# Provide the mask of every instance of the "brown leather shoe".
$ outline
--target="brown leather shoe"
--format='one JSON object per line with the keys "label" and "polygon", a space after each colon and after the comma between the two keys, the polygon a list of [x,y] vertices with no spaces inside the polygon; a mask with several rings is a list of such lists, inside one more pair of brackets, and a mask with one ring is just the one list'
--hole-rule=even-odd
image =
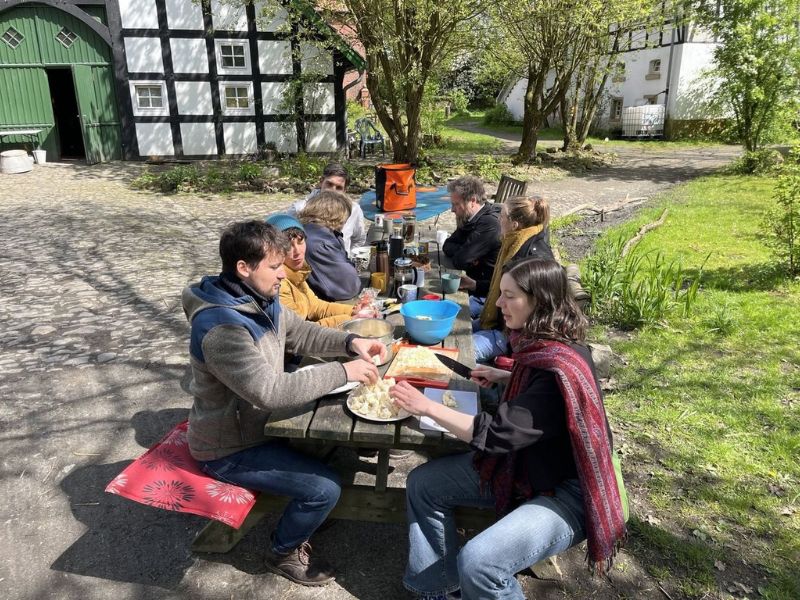
{"label": "brown leather shoe", "polygon": [[285,555],[270,552],[265,561],[266,566],[270,571],[283,576],[296,583],[307,586],[322,586],[334,580],[335,576],[334,568],[326,561],[320,558],[311,558],[311,547],[308,542],[304,542],[299,546]]}

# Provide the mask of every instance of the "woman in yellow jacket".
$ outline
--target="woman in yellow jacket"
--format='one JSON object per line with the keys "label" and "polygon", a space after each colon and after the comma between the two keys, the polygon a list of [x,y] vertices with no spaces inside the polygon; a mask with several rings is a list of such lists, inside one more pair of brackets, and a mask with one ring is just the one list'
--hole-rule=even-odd
{"label": "woman in yellow jacket", "polygon": [[329,302],[319,299],[306,281],[312,270],[305,261],[306,243],[306,235],[303,225],[295,218],[287,214],[276,214],[265,218],[266,222],[286,233],[290,241],[290,249],[284,261],[284,267],[288,276],[281,282],[280,295],[280,305],[292,310],[304,319],[328,327],[335,327],[353,317],[354,307],[348,304]]}

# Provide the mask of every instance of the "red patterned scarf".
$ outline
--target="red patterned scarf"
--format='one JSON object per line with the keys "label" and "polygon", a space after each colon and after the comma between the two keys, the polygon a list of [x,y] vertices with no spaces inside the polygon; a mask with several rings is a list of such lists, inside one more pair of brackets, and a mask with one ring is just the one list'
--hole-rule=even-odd
{"label": "red patterned scarf", "polygon": [[[604,406],[590,366],[577,352],[565,344],[555,341],[525,339],[514,331],[510,338],[515,362],[510,381],[503,397],[503,402],[515,397],[525,388],[531,369],[547,370],[555,374],[565,404],[567,425],[582,491],[586,521],[589,566],[592,571],[606,572],[610,567],[614,556],[627,535],[622,507],[611,457],[611,445],[608,439]],[[497,514],[502,517],[513,509],[512,502],[515,496],[532,497],[534,493],[527,482],[525,466],[515,464],[517,452],[504,455],[476,455],[475,464],[483,482],[489,483],[495,498]]]}

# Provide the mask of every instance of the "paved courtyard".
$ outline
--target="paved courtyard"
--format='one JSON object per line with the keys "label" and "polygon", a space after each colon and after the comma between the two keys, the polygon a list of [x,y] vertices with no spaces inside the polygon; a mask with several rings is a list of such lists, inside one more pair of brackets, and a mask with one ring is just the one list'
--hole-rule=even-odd
{"label": "paved courtyard", "polygon": [[[407,549],[402,526],[341,523],[319,535],[313,544],[340,568],[338,583],[323,589],[304,589],[267,573],[261,561],[270,526],[258,527],[229,555],[192,555],[189,545],[205,519],[148,508],[102,492],[108,481],[186,415],[189,406],[187,356],[188,328],[180,306],[180,292],[187,283],[218,270],[216,246],[220,229],[231,220],[260,217],[286,206],[295,197],[242,194],[229,197],[156,194],[131,190],[126,184],[144,168],[139,164],[84,165],[61,163],[41,166],[26,174],[0,177],[0,450],[3,483],[0,495],[0,598],[146,599],[151,598],[358,598],[371,600],[407,597],[400,584]],[[735,148],[712,148],[664,153],[632,153],[613,168],[535,187],[551,199],[554,216],[585,202],[608,207],[628,197],[647,197],[675,183],[709,171],[733,157]],[[580,551],[572,553],[565,584],[523,577],[526,588],[540,598],[586,597],[614,598],[623,593],[640,598],[661,597],[630,554],[622,554],[626,570],[613,574],[611,581],[591,581],[583,575]],[[391,482],[398,486],[417,458],[398,465]],[[438,226],[453,227],[450,214]]]}

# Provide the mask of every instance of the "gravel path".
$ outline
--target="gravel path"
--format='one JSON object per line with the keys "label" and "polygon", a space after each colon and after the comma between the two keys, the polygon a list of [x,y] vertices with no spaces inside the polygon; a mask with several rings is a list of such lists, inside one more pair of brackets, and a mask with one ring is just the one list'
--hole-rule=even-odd
{"label": "gravel path", "polygon": [[[205,519],[152,509],[102,492],[108,481],[185,416],[189,405],[187,355],[188,328],[180,306],[180,292],[186,283],[218,270],[216,247],[221,227],[234,219],[257,217],[286,206],[293,197],[240,194],[229,197],[184,195],[167,196],[130,190],[127,183],[144,169],[140,164],[83,165],[63,163],[39,166],[28,174],[0,176],[0,392],[0,453],[2,457],[0,597],[64,599],[231,598],[347,598],[378,599],[406,597],[399,583],[407,551],[404,527],[343,522],[321,534],[314,544],[341,568],[338,583],[323,590],[295,586],[266,572],[261,560],[270,527],[259,527],[228,555],[193,556],[188,547]],[[673,184],[701,174],[730,159],[735,149],[722,148],[622,155],[618,165],[583,176],[535,186],[551,199],[556,215],[586,201],[609,207],[625,197],[649,196]],[[544,598],[662,597],[631,554],[623,553],[620,569],[608,581],[584,577],[581,550],[577,547],[562,560],[567,577],[560,583],[521,577],[529,595]],[[424,458],[418,456],[398,465],[390,483],[400,486],[408,469]],[[447,213],[438,226],[452,227],[452,215]],[[372,465],[367,461],[360,465],[366,479]],[[342,455],[340,461],[355,463],[355,455]]]}

